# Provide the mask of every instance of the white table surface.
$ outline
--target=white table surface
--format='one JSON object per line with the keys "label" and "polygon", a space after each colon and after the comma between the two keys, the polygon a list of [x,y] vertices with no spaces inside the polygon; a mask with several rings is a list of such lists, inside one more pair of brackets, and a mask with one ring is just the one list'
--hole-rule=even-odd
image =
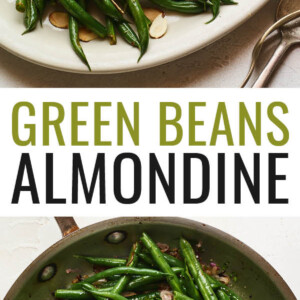
{"label": "white table surface", "polygon": [[[253,47],[258,39],[267,28],[274,22],[277,0],[270,0],[268,4],[255,16],[235,31],[212,45],[189,56],[174,62],[158,67],[147,70],[117,75],[80,75],[50,70],[24,61],[0,49],[0,87],[239,87],[248,70]],[[300,53],[299,48],[291,51],[269,85],[272,87],[300,87]],[[262,63],[271,54],[278,39],[268,45]]]}
{"label": "white table surface", "polygon": [[[298,299],[300,299],[299,272],[300,264],[299,256],[300,250],[300,219],[260,218],[198,218],[193,219],[216,227],[234,236],[247,244],[263,256],[281,275],[286,281],[293,291]],[[5,270],[1,279],[0,299],[2,299],[10,287],[25,267],[29,264],[42,252],[62,237],[53,218],[1,218],[0,221],[0,270]],[[106,218],[76,218],[78,225],[83,227],[105,219]]]}

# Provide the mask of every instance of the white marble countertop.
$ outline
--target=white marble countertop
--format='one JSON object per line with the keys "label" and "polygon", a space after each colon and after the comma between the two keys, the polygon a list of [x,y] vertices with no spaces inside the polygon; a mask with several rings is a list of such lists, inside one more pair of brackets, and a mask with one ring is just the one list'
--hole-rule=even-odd
{"label": "white marble countertop", "polygon": [[[239,28],[219,41],[208,47],[180,60],[147,70],[117,75],[78,75],[50,70],[24,61],[0,49],[0,87],[239,87],[248,70],[253,47],[258,39],[267,28],[274,22],[277,0],[270,0],[268,4],[255,16]],[[270,83],[270,87],[300,87],[300,53],[299,48],[291,51]],[[270,56],[278,39],[274,39],[267,47],[260,65]]]}
{"label": "white marble countertop", "polygon": [[[216,227],[234,236],[247,244],[263,256],[266,260],[270,262],[286,281],[293,291],[298,299],[300,299],[299,272],[300,262],[299,258],[300,248],[300,219],[258,218],[192,218],[194,219]],[[2,299],[10,287],[20,274],[36,257],[50,246],[61,238],[61,234],[53,218],[0,218],[0,270],[5,270],[5,275],[1,278],[0,299]],[[83,227],[104,219],[106,218],[76,218],[78,225]]]}

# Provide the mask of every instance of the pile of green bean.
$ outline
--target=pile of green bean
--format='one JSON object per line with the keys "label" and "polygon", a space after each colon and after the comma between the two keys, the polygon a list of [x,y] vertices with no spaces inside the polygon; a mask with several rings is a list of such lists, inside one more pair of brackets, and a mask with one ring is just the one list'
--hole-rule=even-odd
{"label": "pile of green bean", "polygon": [[[182,260],[168,254],[162,252],[152,239],[145,233],[142,234],[141,241],[134,244],[127,260],[118,258],[101,258],[85,256],[75,256],[76,258],[83,259],[94,265],[99,265],[106,268],[105,270],[88,277],[83,277],[83,280],[72,284],[69,289],[60,289],[55,292],[56,299],[97,300],[103,300],[107,299],[122,300],[130,299],[135,300],[162,299],[161,284],[165,283],[171,292],[171,296],[175,300],[242,300],[230,288],[205,272],[198,260],[190,243],[184,238],[180,238],[180,252]],[[125,297],[130,292],[134,295]]]}
{"label": "pile of green bean", "polygon": [[[69,34],[72,47],[75,52],[87,67],[91,70],[79,40],[79,26],[83,26],[90,30],[101,38],[108,38],[111,44],[116,44],[116,31],[118,31],[124,40],[132,46],[137,47],[140,51],[139,61],[146,52],[149,42],[149,27],[152,23],[145,15],[139,0],[119,0],[121,4],[117,3],[118,0],[93,0],[101,11],[106,17],[106,26],[103,25],[86,11],[86,0],[16,0],[16,9],[20,12],[24,13],[24,23],[26,28],[24,34],[33,31],[37,26],[39,19],[42,25],[42,20],[46,5],[51,2],[56,1],[60,3],[69,14]],[[233,0],[148,0],[153,4],[163,9],[188,14],[200,14],[210,9],[213,15],[212,21],[216,18],[219,13],[221,4],[227,5],[236,4]],[[130,19],[136,24],[137,33],[133,30]]]}

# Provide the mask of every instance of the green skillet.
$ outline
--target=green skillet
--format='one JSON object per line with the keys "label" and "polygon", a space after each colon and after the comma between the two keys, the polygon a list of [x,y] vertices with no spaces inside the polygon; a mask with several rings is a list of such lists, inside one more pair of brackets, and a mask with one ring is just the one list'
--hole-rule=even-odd
{"label": "green skillet", "polygon": [[[21,275],[9,291],[4,300],[54,300],[53,292],[57,289],[68,286],[77,273],[87,274],[92,272],[91,266],[86,262],[73,258],[74,254],[109,257],[115,256],[126,257],[133,242],[137,240],[142,232],[146,231],[155,240],[174,246],[178,245],[178,237],[183,236],[189,240],[196,242],[201,241],[204,249],[202,256],[204,262],[209,262],[211,258],[221,266],[225,264],[228,268],[228,273],[236,273],[238,279],[233,288],[244,300],[296,300],[295,296],[279,274],[256,252],[235,238],[221,231],[207,225],[186,219],[176,218],[154,218],[118,218],[98,223],[79,230],[73,218],[57,218],[58,223],[65,237],[40,255]],[[68,275],[66,270],[72,271]]]}

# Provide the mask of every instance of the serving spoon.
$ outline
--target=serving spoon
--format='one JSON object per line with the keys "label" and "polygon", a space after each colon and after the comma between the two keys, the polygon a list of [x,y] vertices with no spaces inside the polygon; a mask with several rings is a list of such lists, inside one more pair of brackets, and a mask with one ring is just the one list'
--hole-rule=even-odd
{"label": "serving spoon", "polygon": [[[300,42],[300,18],[298,18],[293,21],[286,24],[280,27],[281,37],[281,41],[278,47],[268,63],[254,84],[252,88],[260,88],[265,87],[271,76],[289,48],[294,45]],[[281,0],[278,6],[276,15],[276,19],[280,20],[290,14],[300,10],[300,0]]]}

